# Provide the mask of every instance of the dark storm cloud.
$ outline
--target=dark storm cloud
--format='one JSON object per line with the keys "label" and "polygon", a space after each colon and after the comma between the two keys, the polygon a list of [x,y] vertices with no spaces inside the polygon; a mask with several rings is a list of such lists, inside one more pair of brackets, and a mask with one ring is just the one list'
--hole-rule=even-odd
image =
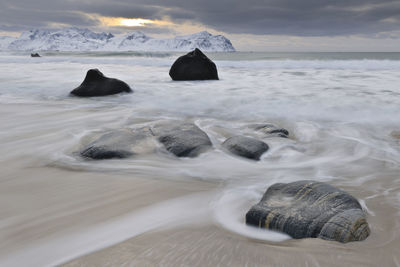
{"label": "dark storm cloud", "polygon": [[166,17],[177,23],[183,23],[187,21],[203,24],[214,29],[230,33],[273,34],[307,36],[319,36],[361,34],[373,34],[400,29],[400,2],[388,0],[266,0],[229,1],[225,0],[137,0],[133,1],[129,0],[106,1],[100,0],[39,0],[35,1],[27,0],[2,0],[0,7],[0,28],[29,28],[46,25],[51,22],[68,24],[74,26],[90,26],[98,22],[87,17],[83,13],[98,14],[103,16],[124,17],[139,17],[149,19],[160,19]]}

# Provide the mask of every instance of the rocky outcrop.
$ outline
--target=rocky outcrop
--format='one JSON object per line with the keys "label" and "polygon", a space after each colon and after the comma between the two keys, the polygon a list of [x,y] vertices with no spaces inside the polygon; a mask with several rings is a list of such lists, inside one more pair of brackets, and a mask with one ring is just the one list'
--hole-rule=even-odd
{"label": "rocky outcrop", "polygon": [[102,72],[97,69],[90,69],[87,73],[85,78],[81,85],[73,90],[70,94],[77,96],[83,97],[104,96],[116,94],[124,92],[128,93],[132,92],[131,88],[124,82],[120,80],[104,76]]}
{"label": "rocky outcrop", "polygon": [[270,148],[267,144],[257,139],[244,136],[234,136],[227,139],[222,145],[223,148],[234,154],[238,156],[243,157],[254,160],[259,160],[262,154],[266,152]]}
{"label": "rocky outcrop", "polygon": [[246,222],[248,225],[280,231],[285,233],[296,239],[305,238],[320,238],[328,240],[333,240],[345,243],[351,241],[360,241],[365,239],[370,235],[370,230],[364,213],[358,201],[352,196],[345,192],[330,185],[319,182],[306,180],[285,184],[280,182],[269,187],[259,203],[253,206],[246,215]]}
{"label": "rocky outcrop", "polygon": [[153,133],[164,146],[166,150],[178,157],[195,157],[212,147],[212,144],[207,134],[195,125],[196,124],[191,123],[169,122],[154,125],[151,129]]}
{"label": "rocky outcrop", "polygon": [[185,55],[178,58],[173,64],[169,72],[170,77],[174,80],[180,81],[195,80],[219,80],[216,66],[214,62],[213,62],[197,48],[195,50]]}
{"label": "rocky outcrop", "polygon": [[154,145],[152,145],[152,134],[148,128],[143,128],[137,130],[125,129],[117,130],[108,132],[102,135],[94,141],[85,147],[80,153],[82,157],[98,160],[103,159],[122,158],[126,158],[138,154],[145,153],[149,151],[154,150]]}

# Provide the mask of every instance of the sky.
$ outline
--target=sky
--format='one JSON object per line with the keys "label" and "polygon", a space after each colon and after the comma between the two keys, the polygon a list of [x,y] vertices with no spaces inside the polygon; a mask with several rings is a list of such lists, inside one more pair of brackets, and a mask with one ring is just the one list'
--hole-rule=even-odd
{"label": "sky", "polygon": [[82,27],[97,31],[105,31],[117,34],[139,30],[155,37],[169,37],[188,34],[206,30],[214,34],[222,34],[231,40],[237,50],[248,51],[400,51],[400,1],[382,0],[239,0],[84,0],[0,0],[0,35],[11,35],[16,36],[23,31],[38,28]]}

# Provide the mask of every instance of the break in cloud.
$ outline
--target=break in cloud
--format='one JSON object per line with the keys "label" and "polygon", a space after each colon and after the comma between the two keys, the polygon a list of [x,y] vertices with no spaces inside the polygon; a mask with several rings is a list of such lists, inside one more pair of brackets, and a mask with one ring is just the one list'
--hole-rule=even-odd
{"label": "break in cloud", "polygon": [[[38,27],[76,26],[80,27],[99,28],[107,26],[104,22],[114,18],[139,18],[157,21],[157,23],[146,25],[142,29],[160,33],[167,33],[176,29],[181,32],[184,28],[190,29],[205,28],[230,35],[254,35],[256,39],[260,36],[284,36],[322,38],[353,36],[362,36],[375,39],[395,39],[400,37],[396,30],[400,28],[400,2],[389,0],[248,0],[137,0],[119,0],[115,1],[101,0],[2,0],[0,4],[0,31],[20,31]],[[109,23],[110,30],[121,28],[121,26]]]}

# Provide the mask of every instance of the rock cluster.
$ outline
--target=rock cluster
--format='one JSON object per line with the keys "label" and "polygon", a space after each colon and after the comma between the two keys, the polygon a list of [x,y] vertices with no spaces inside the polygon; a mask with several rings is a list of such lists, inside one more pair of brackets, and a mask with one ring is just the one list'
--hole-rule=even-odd
{"label": "rock cluster", "polygon": [[[341,242],[360,241],[365,239],[370,235],[370,230],[360,203],[351,195],[330,185],[315,181],[306,180],[286,184],[278,183],[268,188],[261,200],[246,213],[246,224],[257,227],[284,232],[294,238],[319,238]],[[158,147],[163,147],[164,151],[178,157],[195,157],[208,150],[212,149],[213,145],[207,133],[192,123],[176,121],[166,121],[135,130],[129,129],[123,129],[106,132],[81,150],[80,155],[85,158],[98,160],[102,159],[125,158],[133,156],[137,154],[154,152]],[[179,57],[172,66],[169,73],[173,80],[219,80],[216,65],[199,50],[196,49],[186,55]],[[132,92],[131,88],[124,82],[116,79],[105,77],[98,69],[90,69],[87,74],[82,84],[71,92],[72,95],[84,97],[113,95],[124,92]],[[260,160],[261,156],[269,150],[269,145],[262,140],[242,135],[233,135],[225,140],[221,145],[222,149],[236,156],[252,160]],[[289,131],[271,124],[256,124],[247,126],[261,137],[278,137],[289,138]]]}

